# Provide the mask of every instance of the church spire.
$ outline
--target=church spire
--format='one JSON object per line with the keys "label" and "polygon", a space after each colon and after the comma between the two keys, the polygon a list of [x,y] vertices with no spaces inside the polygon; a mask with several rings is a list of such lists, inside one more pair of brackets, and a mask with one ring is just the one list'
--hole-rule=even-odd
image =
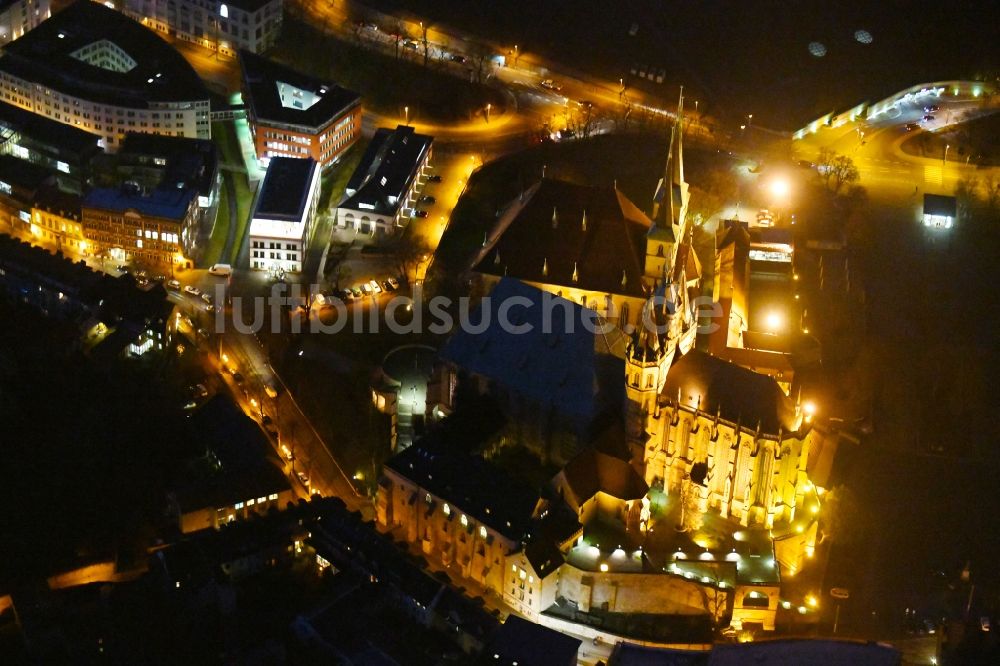
{"label": "church spire", "polygon": [[684,205],[685,194],[683,190],[684,179],[682,138],[683,132],[683,106],[684,102],[683,87],[681,85],[675,124],[671,131],[668,153],[663,175],[654,194],[653,211],[653,224],[668,227],[681,224],[681,209]]}

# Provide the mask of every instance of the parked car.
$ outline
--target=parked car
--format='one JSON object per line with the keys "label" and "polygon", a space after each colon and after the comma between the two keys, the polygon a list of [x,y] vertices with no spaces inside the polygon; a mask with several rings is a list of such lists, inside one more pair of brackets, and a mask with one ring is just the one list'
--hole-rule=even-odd
{"label": "parked car", "polygon": [[391,277],[387,279],[387,282],[392,286],[393,290],[398,289],[400,283],[399,282],[396,278]]}
{"label": "parked car", "polygon": [[308,476],[304,473],[300,471],[295,473],[297,477],[302,484],[304,486],[308,488],[310,480]]}
{"label": "parked car", "polygon": [[927,114],[922,117],[923,122],[929,122],[935,120],[935,116],[931,114]]}
{"label": "parked car", "polygon": [[119,272],[124,273],[128,273],[129,271],[127,266],[125,265],[119,265],[114,268]]}
{"label": "parked car", "polygon": [[161,274],[157,274],[152,277],[151,280],[155,282],[162,283],[166,281],[166,276]]}
{"label": "parked car", "polygon": [[193,296],[200,296],[201,292],[198,288],[190,285],[184,287],[184,292]]}
{"label": "parked car", "polygon": [[360,287],[365,296],[368,296],[373,294],[371,286],[367,283],[363,283]]}
{"label": "parked car", "polygon": [[415,210],[414,213],[414,217],[420,218],[424,218],[428,217],[428,212],[424,210]]}
{"label": "parked car", "polygon": [[211,304],[207,303],[203,305],[203,310],[210,313],[216,311],[217,307]]}
{"label": "parked car", "polygon": [[436,203],[436,197],[429,195],[424,195],[419,198],[420,203],[432,204]]}
{"label": "parked car", "polygon": [[211,295],[207,293],[203,293],[199,296],[205,303],[211,305],[213,301]]}
{"label": "parked car", "polygon": [[417,42],[413,40],[404,40],[403,43],[404,48],[416,50],[419,46]]}
{"label": "parked car", "polygon": [[937,105],[932,105],[925,107],[924,110],[926,113],[930,113],[939,111],[940,109],[941,108]]}
{"label": "parked car", "polygon": [[450,61],[458,63],[463,64],[467,62],[466,56],[459,54],[452,54],[450,57]]}
{"label": "parked car", "polygon": [[360,298],[364,295],[363,294],[362,290],[358,287],[356,286],[351,288],[352,295],[353,295],[355,299]]}
{"label": "parked car", "polygon": [[245,380],[243,376],[240,372],[234,372],[232,376],[233,376],[233,380],[238,384],[243,384]]}
{"label": "parked car", "polygon": [[166,288],[173,290],[180,290],[181,286],[179,281],[172,279],[166,283]]}
{"label": "parked car", "polygon": [[906,131],[911,131],[915,130],[919,128],[919,124],[912,122],[908,123],[904,126]]}
{"label": "parked car", "polygon": [[389,280],[384,280],[381,284],[384,291],[389,292],[393,292],[397,289],[391,284]]}
{"label": "parked car", "polygon": [[227,264],[215,264],[209,269],[209,273],[214,276],[225,277],[229,277],[232,273],[232,269],[231,265]]}
{"label": "parked car", "polygon": [[377,281],[373,279],[368,283],[371,288],[374,294],[379,294],[383,292],[382,288]]}
{"label": "parked car", "polygon": [[437,174],[433,174],[428,177],[428,182],[433,182],[438,183],[442,182],[442,178],[441,176]]}
{"label": "parked car", "polygon": [[339,299],[346,303],[350,302],[354,300],[354,296],[352,292],[348,289],[343,289],[338,292]]}
{"label": "parked car", "polygon": [[561,86],[553,81],[552,79],[543,79],[540,84],[544,88],[554,91],[558,92],[562,90]]}

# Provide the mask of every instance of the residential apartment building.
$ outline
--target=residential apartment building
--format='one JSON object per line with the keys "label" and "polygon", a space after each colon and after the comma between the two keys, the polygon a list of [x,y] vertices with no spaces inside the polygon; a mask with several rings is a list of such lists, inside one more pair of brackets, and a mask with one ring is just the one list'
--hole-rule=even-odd
{"label": "residential apartment building", "polygon": [[79,0],[6,47],[0,61],[0,98],[7,103],[99,136],[101,147],[115,152],[129,131],[206,139],[210,138],[210,112],[208,94],[197,74],[184,58],[168,44],[125,16],[91,0]]}
{"label": "residential apartment building", "polygon": [[55,176],[47,170],[37,165],[9,155],[0,155],[0,231],[16,235],[29,231],[32,218],[32,210],[37,195],[42,189],[55,186]]}
{"label": "residential apartment building", "polygon": [[307,246],[313,230],[320,189],[320,171],[316,162],[310,158],[302,159],[275,157],[270,162],[252,216],[249,234],[251,268],[282,272],[298,272],[302,270]]}
{"label": "residential apartment building", "polygon": [[44,244],[53,246],[62,253],[86,256],[90,247],[83,234],[81,211],[80,196],[76,194],[65,192],[53,186],[42,189],[36,195],[32,209],[30,229],[32,236]]}
{"label": "residential apartment building", "polygon": [[240,51],[243,96],[247,111],[247,118],[253,133],[257,157],[265,167],[271,156],[312,157],[324,169],[335,162],[360,138],[362,109],[360,95],[331,83],[318,80],[247,51]]}
{"label": "residential apartment building", "polygon": [[51,15],[50,0],[1,0],[0,5],[0,46],[21,37],[27,32],[31,30]]}
{"label": "residential apartment building", "polygon": [[274,44],[280,34],[283,17],[283,0],[228,0],[222,3],[215,0],[119,0],[119,8],[127,15],[156,31],[215,50],[224,55],[234,56],[241,48],[256,53],[263,52]]}

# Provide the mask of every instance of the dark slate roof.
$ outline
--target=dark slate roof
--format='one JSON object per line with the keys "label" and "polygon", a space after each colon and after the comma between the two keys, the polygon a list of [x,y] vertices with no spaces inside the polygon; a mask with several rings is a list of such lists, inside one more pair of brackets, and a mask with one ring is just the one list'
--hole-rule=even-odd
{"label": "dark slate roof", "polygon": [[642,498],[649,490],[648,486],[628,462],[619,458],[607,455],[589,447],[577,455],[563,468],[562,474],[575,497],[577,506],[581,505],[599,492],[603,492],[620,500],[633,500]]}
{"label": "dark slate roof", "polygon": [[510,614],[485,652],[486,656],[499,655],[491,661],[487,659],[487,663],[494,663],[504,666],[515,664],[519,666],[569,666],[576,663],[582,641],[554,630]]}
{"label": "dark slate roof", "polygon": [[886,644],[864,643],[842,640],[820,639],[787,639],[735,644],[715,644],[708,660],[709,666],[741,666],[748,663],[764,666],[794,664],[822,664],[826,666],[896,666],[901,663],[901,654],[894,648]]}
{"label": "dark slate roof", "polygon": [[[240,50],[239,56],[245,102],[258,123],[301,126],[307,133],[316,132],[362,103],[359,94],[328,82],[322,81],[248,51]],[[288,108],[282,104],[278,88],[279,81],[317,95],[322,98],[307,109]]]}
{"label": "dark slate roof", "polygon": [[793,403],[782,391],[774,379],[698,350],[692,350],[676,360],[668,371],[666,381],[660,395],[661,404],[676,402],[679,392],[682,405],[693,408],[700,404],[701,411],[714,415],[718,410],[722,419],[733,423],[740,422],[744,428],[755,429],[759,421],[762,434],[776,435],[781,428],[786,432],[794,431],[798,424]]}
{"label": "dark slate roof", "polygon": [[92,208],[118,212],[133,209],[144,215],[179,221],[184,219],[191,201],[198,194],[194,188],[178,189],[157,188],[147,193],[127,186],[113,188],[94,188],[83,197],[82,208]]}
{"label": "dark slate roof", "polygon": [[201,445],[204,456],[190,462],[175,484],[175,495],[183,512],[209,506],[224,507],[239,501],[289,490],[289,484],[280,467],[281,463],[274,454],[269,441],[259,425],[251,419],[227,396],[218,393],[188,418],[190,441]]}
{"label": "dark slate roof", "polygon": [[81,217],[81,199],[79,195],[60,190],[57,186],[51,185],[39,189],[35,197],[35,206],[54,214],[79,221]]}
{"label": "dark slate roof", "polygon": [[[544,179],[525,193],[523,205],[518,199],[510,203],[512,208],[489,234],[487,244],[473,263],[473,271],[498,276],[508,275],[522,280],[601,292],[643,297],[645,293],[642,280],[644,272],[645,240],[651,224],[650,219],[617,189],[608,187],[589,187],[558,180]],[[577,273],[577,281],[573,280],[574,268]],[[586,212],[586,230],[582,223]]]}
{"label": "dark slate roof", "polygon": [[[228,0],[228,4],[232,7],[235,7],[247,12],[255,12],[273,1],[271,0]],[[277,6],[279,12],[281,6],[279,2]]]}
{"label": "dark slate roof", "polygon": [[924,195],[924,201],[923,210],[924,214],[947,216],[955,218],[957,214],[957,201],[955,197],[928,193]]}
{"label": "dark slate roof", "polygon": [[[588,329],[594,329],[591,310],[511,278],[503,278],[469,320],[479,323],[485,315],[489,317],[489,327],[483,332],[456,331],[440,353],[443,359],[470,373],[486,377],[542,405],[551,405],[567,416],[590,421],[616,403],[617,392],[622,391],[623,361],[617,357],[598,352],[604,338]],[[528,299],[530,306],[515,305],[506,312],[511,324],[531,329],[521,334],[505,330],[499,323],[499,307],[511,298]],[[543,326],[544,316],[550,310],[552,314],[550,326]]]}
{"label": "dark slate roof", "polygon": [[608,666],[707,666],[710,656],[709,652],[644,646],[620,641],[614,648],[608,662]]}
{"label": "dark slate roof", "polygon": [[543,579],[558,568],[564,561],[562,552],[554,541],[540,539],[526,545],[523,553],[530,563],[536,574]]}
{"label": "dark slate roof", "polygon": [[[208,101],[208,94],[198,76],[183,56],[152,31],[124,15],[97,2],[79,0],[62,11],[58,12],[22,37],[4,46],[4,54],[0,61],[0,71],[77,97],[125,107],[146,108],[148,102],[169,101]],[[127,73],[111,71],[80,61],[70,54],[102,39],[115,44],[138,64]]]}
{"label": "dark slate roof", "polygon": [[0,101],[0,128],[10,129],[36,142],[56,147],[61,150],[77,154],[100,151],[98,143],[100,137],[72,126]]}
{"label": "dark slate roof", "polygon": [[302,219],[305,209],[309,205],[308,198],[317,163],[310,158],[292,158],[279,156],[271,158],[252,217],[297,221]]}
{"label": "dark slate roof", "polygon": [[422,440],[386,461],[385,466],[444,501],[512,540],[519,541],[526,532],[539,501],[539,493],[477,456],[464,453],[444,444]]}
{"label": "dark slate roof", "polygon": [[[179,183],[186,187],[197,188],[200,194],[208,196],[213,188],[218,168],[218,151],[214,142],[210,140],[139,133],[128,133],[125,138],[118,152],[119,163],[126,167],[133,166],[152,168],[162,172],[160,186],[169,189],[176,189]],[[165,160],[165,165],[154,164],[156,159]]]}
{"label": "dark slate roof", "polygon": [[[433,137],[415,133],[413,127],[400,125],[393,130],[386,128],[378,129],[346,187],[350,197],[339,206],[351,210],[370,210],[373,214],[393,216],[403,203],[403,196],[416,176],[418,167],[431,147]],[[389,197],[396,197],[394,204]]]}

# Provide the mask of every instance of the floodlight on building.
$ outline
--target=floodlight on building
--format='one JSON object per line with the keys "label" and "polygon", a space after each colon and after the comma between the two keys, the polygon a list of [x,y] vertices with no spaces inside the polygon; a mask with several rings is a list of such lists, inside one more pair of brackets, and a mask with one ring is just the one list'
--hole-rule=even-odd
{"label": "floodlight on building", "polygon": [[790,191],[790,184],[785,178],[776,178],[770,182],[769,187],[771,194],[777,198],[783,198],[787,197]]}
{"label": "floodlight on building", "polygon": [[778,332],[783,326],[784,320],[782,316],[779,312],[773,311],[766,314],[765,319],[765,323],[767,330],[773,333]]}
{"label": "floodlight on building", "polygon": [[602,573],[605,573],[609,571],[609,567],[607,563],[601,563],[599,568]]}
{"label": "floodlight on building", "polygon": [[[810,401],[808,401],[803,404],[802,408],[805,419],[806,422],[810,422],[816,413],[816,404]],[[812,489],[811,484],[805,488],[807,492]]]}

